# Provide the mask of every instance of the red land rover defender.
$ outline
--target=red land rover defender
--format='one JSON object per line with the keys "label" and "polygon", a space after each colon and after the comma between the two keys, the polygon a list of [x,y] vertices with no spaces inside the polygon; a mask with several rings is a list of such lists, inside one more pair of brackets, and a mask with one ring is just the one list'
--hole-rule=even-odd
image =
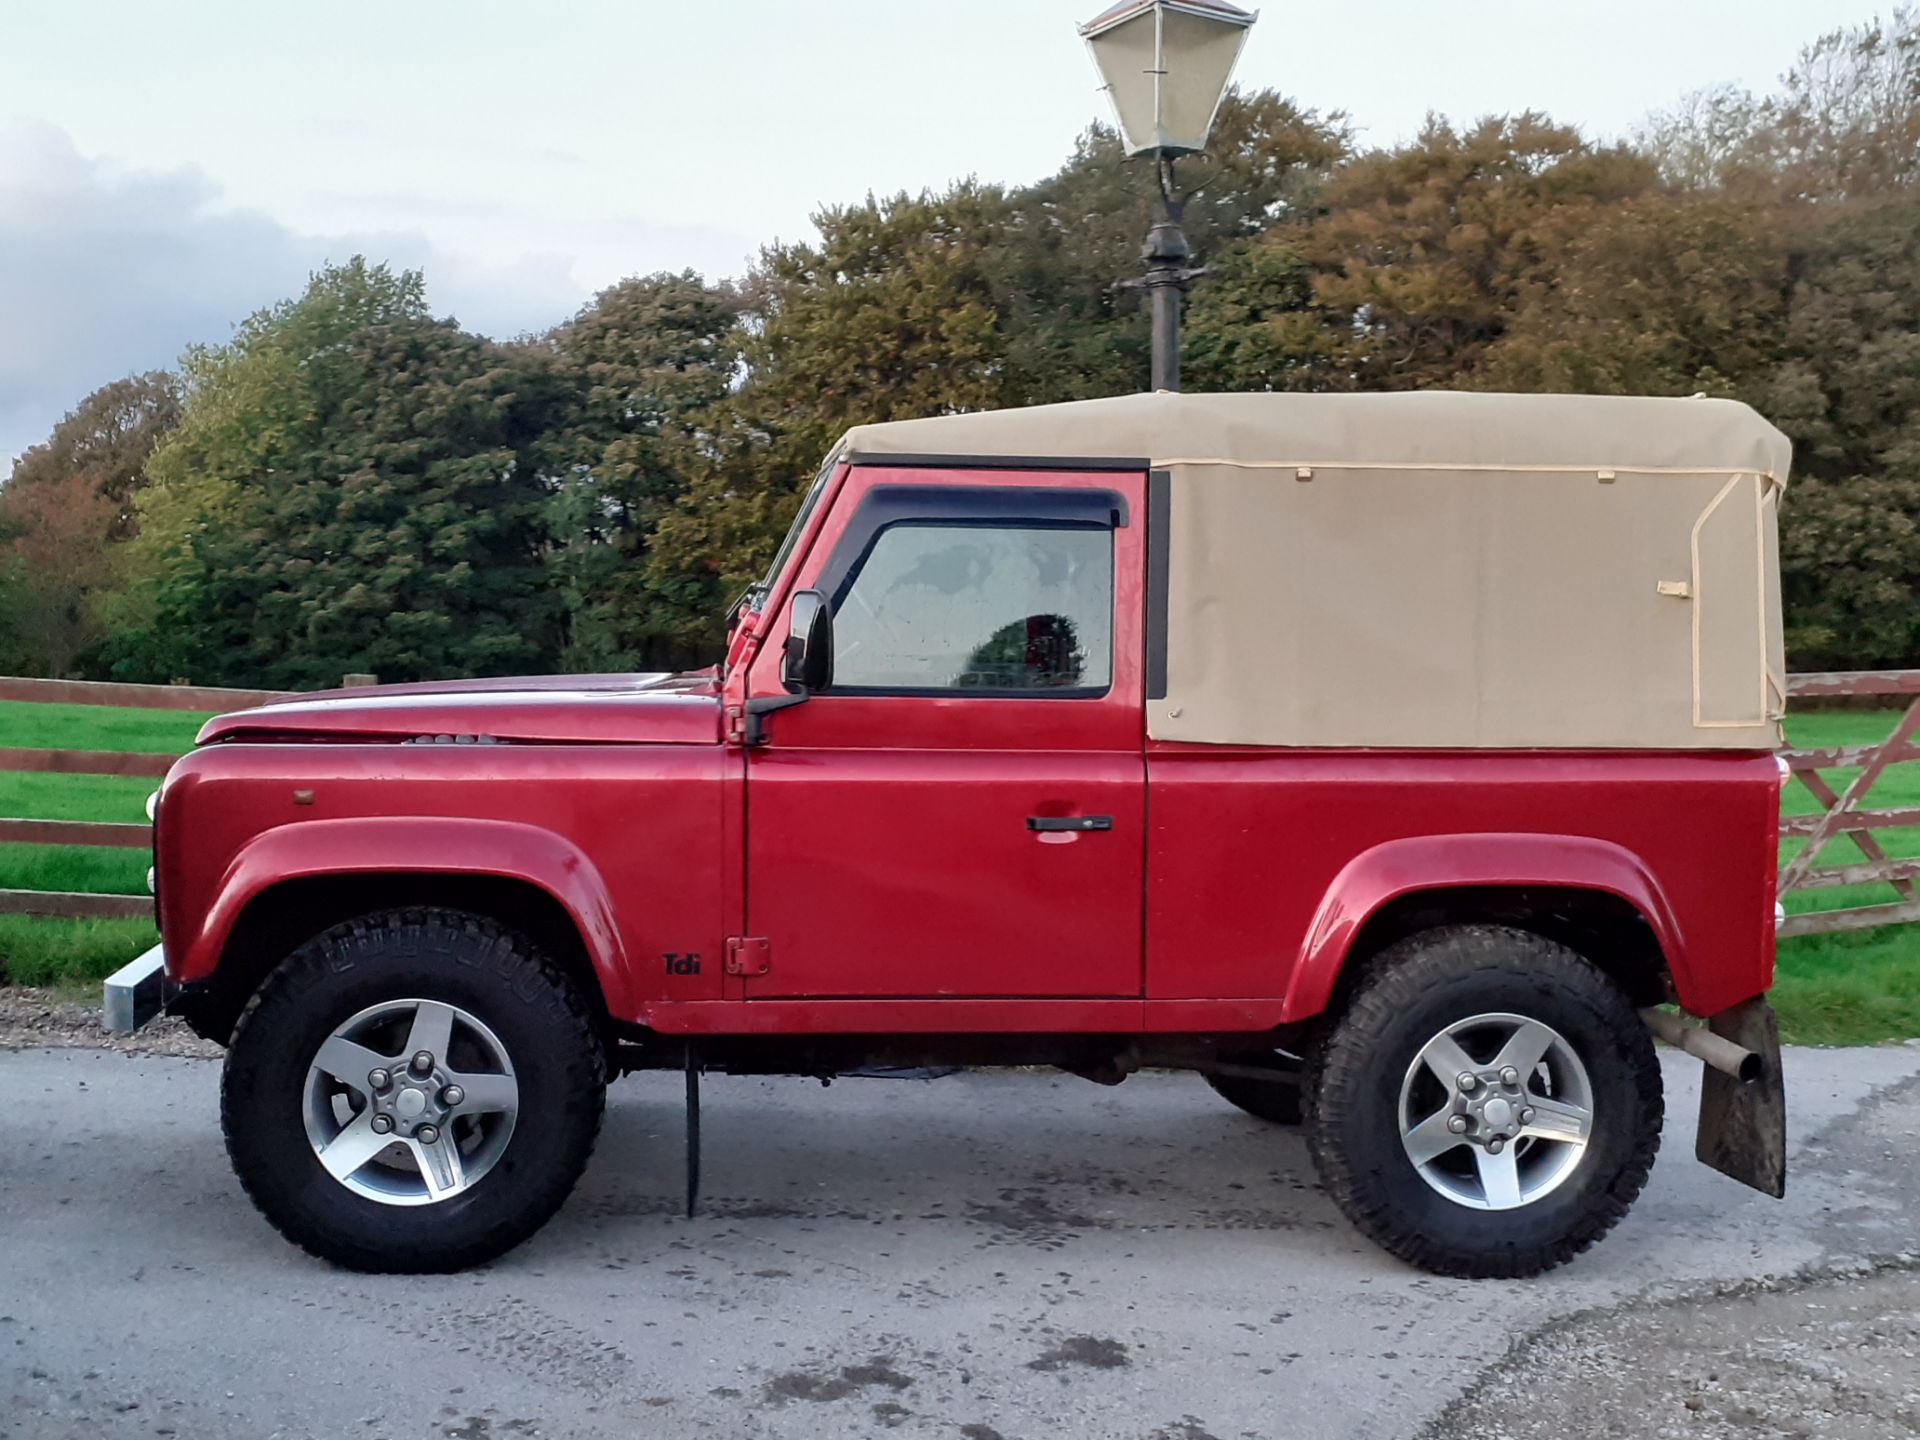
{"label": "red land rover defender", "polygon": [[1468,395],[1156,395],[856,428],[821,468],[771,569],[737,609],[724,663],[688,676],[581,676],[403,685],[308,696],[212,720],[156,797],[157,902],[165,948],[109,984],[109,1011],[134,1026],[164,1005],[227,1047],[221,1114],[234,1166],[261,1211],[296,1244],[357,1269],[445,1270],[489,1259],[535,1231],[565,1199],[593,1148],[609,1077],[643,1067],[822,1076],[874,1064],[1053,1065],[1111,1084],[1142,1065],[1194,1069],[1229,1103],[1280,1124],[1303,1123],[1327,1189],[1359,1228],[1396,1255],[1445,1275],[1527,1276],[1575,1256],[1619,1220],[1649,1174],[1663,1121],[1655,1031],[1708,1060],[1700,1158],[1776,1195],[1783,1184],[1783,1101],[1771,1011],[1782,667],[1774,523],[1789,452],[1778,431],[1730,401]]}

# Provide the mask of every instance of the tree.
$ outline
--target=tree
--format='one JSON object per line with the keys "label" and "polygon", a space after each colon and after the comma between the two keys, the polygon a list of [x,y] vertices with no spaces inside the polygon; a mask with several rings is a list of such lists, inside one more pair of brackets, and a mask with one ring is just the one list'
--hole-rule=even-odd
{"label": "tree", "polygon": [[1804,49],[1776,95],[1760,97],[1731,86],[1697,92],[1672,109],[1656,114],[1642,132],[1642,144],[1673,183],[1690,188],[1751,192],[1765,188],[1784,201],[1831,201],[1888,195],[1920,185],[1920,10],[1900,5],[1889,20],[1828,32]]}
{"label": "tree", "polygon": [[563,663],[574,669],[645,668],[672,651],[673,631],[644,587],[648,554],[657,525],[685,494],[702,446],[706,413],[725,399],[740,358],[736,296],[726,288],[709,286],[690,272],[631,278],[609,288],[543,343],[562,364],[577,394],[564,421],[542,444],[542,462],[555,490],[549,515],[556,542],[548,560],[567,616]]}
{"label": "tree", "polygon": [[366,670],[394,680],[504,673],[551,665],[558,647],[558,614],[541,565],[547,492],[528,456],[567,397],[551,360],[463,333],[450,321],[409,318],[359,327],[337,347],[305,442],[258,479],[248,522],[207,543],[209,608],[201,630],[248,682],[295,689],[336,682],[343,671]]}
{"label": "tree", "polygon": [[702,463],[681,506],[661,521],[644,586],[656,605],[673,610],[684,645],[715,641],[725,598],[764,569],[807,482],[835,440],[853,424],[1015,404],[986,254],[1009,215],[1003,191],[966,182],[942,194],[902,195],[818,213],[819,241],[767,247],[743,288],[747,320],[742,343],[748,379],[715,419]]}
{"label": "tree", "polygon": [[81,673],[109,630],[108,612],[123,581],[120,548],[135,530],[134,501],[145,483],[145,468],[155,444],[178,422],[179,392],[175,377],[158,371],[117,381],[93,392],[58,424],[49,440],[20,456],[0,494],[0,564],[10,576],[4,664],[10,671],[61,676]]}
{"label": "tree", "polygon": [[1522,285],[1504,332],[1465,381],[1478,388],[1531,391],[1658,395],[1742,395],[1776,355],[1787,309],[1788,257],[1772,213],[1739,201],[1652,193],[1606,207],[1566,239],[1549,272]]}
{"label": "tree", "polygon": [[182,360],[184,398],[179,422],[156,449],[147,466],[148,486],[135,500],[140,532],[129,548],[132,582],[114,609],[115,631],[103,650],[104,661],[117,678],[139,681],[218,677],[237,684],[245,672],[214,637],[220,545],[257,518],[263,499],[261,482],[311,443],[318,395],[340,368],[342,344],[362,325],[426,316],[423,281],[417,272],[396,272],[357,258],[315,273],[303,295],[248,316],[227,345],[192,347]]}
{"label": "tree", "polygon": [[1195,346],[1205,374],[1226,381],[1292,389],[1412,389],[1460,383],[1499,341],[1530,288],[1549,283],[1569,240],[1608,208],[1654,189],[1652,163],[1622,147],[1595,147],[1538,114],[1488,119],[1463,132],[1434,117],[1413,144],[1359,156],[1336,171],[1320,193],[1321,214],[1291,219],[1233,253],[1196,303]]}
{"label": "tree", "polygon": [[[1013,191],[966,181],[947,190],[825,209],[815,217],[819,240],[767,248],[744,285],[743,383],[713,414],[704,455],[683,502],[662,522],[644,582],[654,614],[674,614],[687,647],[713,646],[724,599],[763,570],[819,461],[842,432],[856,423],[1119,394],[1140,387],[1147,373],[1147,326],[1139,296],[1118,287],[1141,270],[1139,250],[1154,207],[1150,170],[1127,161],[1110,129],[1094,126],[1059,173]],[[1226,96],[1208,156],[1182,165],[1183,184],[1198,190],[1187,207],[1187,230],[1203,258],[1277,222],[1310,215],[1316,194],[1351,142],[1342,116],[1322,117],[1266,91]]]}
{"label": "tree", "polygon": [[1817,668],[1920,666],[1920,194],[1875,205],[1844,208],[1810,238],[1796,262],[1801,276],[1793,291],[1780,356],[1756,395],[1757,403],[1795,439],[1795,479],[1783,504],[1783,587],[1794,663]]}
{"label": "tree", "polygon": [[168,372],[157,371],[128,377],[102,387],[85,398],[58,424],[49,440],[26,451],[15,463],[8,486],[26,488],[84,473],[94,490],[114,502],[119,510],[111,540],[125,539],[133,527],[132,499],[145,484],[145,467],[157,443],[177,424],[180,412],[180,381]]}
{"label": "tree", "polygon": [[79,660],[102,638],[101,602],[114,583],[114,564],[106,540],[120,508],[87,471],[74,471],[63,476],[7,486],[5,513],[0,515],[0,592],[7,600],[6,634],[0,640],[15,671],[57,677],[73,676]]}
{"label": "tree", "polygon": [[1326,321],[1314,305],[1314,270],[1294,239],[1278,236],[1227,247],[1189,301],[1182,366],[1194,389],[1232,392],[1344,388],[1345,376],[1337,372],[1325,330]]}
{"label": "tree", "polygon": [[1765,125],[1765,103],[1746,90],[1727,84],[1691,92],[1675,105],[1650,116],[1637,135],[1638,148],[1656,163],[1662,179],[1676,189],[1698,191],[1737,191],[1765,196],[1774,189],[1773,161],[1758,138]]}
{"label": "tree", "polygon": [[1893,21],[1828,32],[1806,49],[1785,79],[1785,93],[1764,112],[1770,150],[1791,197],[1834,199],[1882,195],[1920,185],[1920,11],[1904,6],[1893,11]]}
{"label": "tree", "polygon": [[552,664],[558,645],[557,613],[542,567],[549,493],[537,453],[571,398],[560,365],[552,356],[471,336],[426,313],[418,276],[355,262],[316,274],[304,296],[250,318],[231,345],[190,355],[188,400],[182,422],[151,462],[143,538],[152,562],[150,626],[129,646],[125,664],[276,687],[310,687],[364,669],[394,680],[495,672]]}

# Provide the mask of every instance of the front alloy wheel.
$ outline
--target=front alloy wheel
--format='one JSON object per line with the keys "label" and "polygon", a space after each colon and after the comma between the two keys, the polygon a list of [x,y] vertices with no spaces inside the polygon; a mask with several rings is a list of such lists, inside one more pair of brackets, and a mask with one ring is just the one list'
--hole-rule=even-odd
{"label": "front alloy wheel", "polygon": [[423,1205],[451,1199],[479,1182],[498,1163],[512,1137],[520,1092],[506,1048],[490,1028],[464,1009],[436,1001],[410,998],[369,1006],[335,1029],[321,1046],[308,1070],[304,1119],[307,1138],[326,1173],[358,1195],[388,1205]]}
{"label": "front alloy wheel", "polygon": [[565,973],[526,938],[482,916],[443,908],[379,912],[339,925],[302,945],[271,974],[245,1008],[235,1029],[222,1080],[222,1123],[236,1174],[262,1213],[287,1237],[314,1254],[357,1270],[446,1272],[490,1260],[531,1235],[560,1206],[588,1162],[603,1112],[607,1054],[584,997]]}

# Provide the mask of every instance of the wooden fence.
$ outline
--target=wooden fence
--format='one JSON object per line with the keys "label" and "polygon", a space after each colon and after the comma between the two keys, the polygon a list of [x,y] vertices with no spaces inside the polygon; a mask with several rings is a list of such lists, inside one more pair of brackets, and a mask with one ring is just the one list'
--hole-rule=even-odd
{"label": "wooden fence", "polygon": [[[1792,915],[1780,928],[1781,937],[1859,929],[1920,920],[1920,900],[1915,883],[1920,877],[1920,858],[1890,858],[1878,837],[1885,832],[1920,827],[1920,807],[1870,808],[1867,800],[1890,766],[1920,761],[1920,671],[1797,674],[1789,678],[1788,697],[1805,700],[1867,697],[1908,701],[1904,714],[1885,741],[1865,745],[1782,751],[1794,779],[1815,797],[1822,809],[1814,814],[1782,817],[1781,838],[1805,837],[1806,843],[1781,870],[1777,887],[1782,899],[1794,891],[1871,884],[1888,886],[1896,900]],[[1844,834],[1865,857],[1859,862],[1821,865],[1818,861],[1831,842]],[[1821,772],[1838,769],[1859,770],[1849,782],[1832,781]]]}
{"label": "wooden fence", "polygon": [[[1885,741],[1865,745],[1782,751],[1793,778],[1815,797],[1822,809],[1814,814],[1782,817],[1781,839],[1804,837],[1806,844],[1780,871],[1778,893],[1867,884],[1890,886],[1893,901],[1792,915],[1779,930],[1784,937],[1920,921],[1920,858],[1890,858],[1876,836],[1883,831],[1920,827],[1920,807],[1870,809],[1865,802],[1890,765],[1920,761],[1920,671],[1797,674],[1789,678],[1788,696],[1806,701],[1864,697],[1908,701],[1906,711]],[[182,686],[150,686],[0,677],[0,701],[93,704],[161,709],[215,711],[248,708],[282,696],[274,692]],[[175,758],[171,755],[0,747],[0,771],[163,777]],[[146,824],[0,818],[0,842],[138,848],[148,848],[151,834]],[[151,915],[149,897],[0,889],[0,913],[71,917]],[[1865,857],[1857,862],[1823,865],[1817,862],[1830,843],[1844,834]],[[1830,780],[1823,771],[1859,770],[1846,782]],[[347,684],[372,684],[373,676],[346,676]]]}
{"label": "wooden fence", "polygon": [[[0,677],[0,700],[196,711],[222,711],[249,708],[281,696],[273,692],[182,686],[158,686]],[[149,777],[159,780],[178,757],[168,754],[67,750],[0,746],[0,771]],[[150,829],[145,823],[130,823],[0,818],[0,842],[149,849]],[[112,917],[143,918],[153,914],[149,896],[0,889],[0,913],[77,918]]]}

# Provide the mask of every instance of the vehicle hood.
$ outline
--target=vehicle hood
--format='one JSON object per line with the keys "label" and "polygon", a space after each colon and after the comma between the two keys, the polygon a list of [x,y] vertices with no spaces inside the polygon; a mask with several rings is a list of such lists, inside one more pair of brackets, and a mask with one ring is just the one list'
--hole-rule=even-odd
{"label": "vehicle hood", "polygon": [[681,674],[576,675],[445,681],[328,691],[292,696],[255,708],[214,717],[199,731],[198,742],[364,743],[438,741],[442,743],[510,742],[597,744],[717,743],[722,738],[718,672],[706,670]]}

